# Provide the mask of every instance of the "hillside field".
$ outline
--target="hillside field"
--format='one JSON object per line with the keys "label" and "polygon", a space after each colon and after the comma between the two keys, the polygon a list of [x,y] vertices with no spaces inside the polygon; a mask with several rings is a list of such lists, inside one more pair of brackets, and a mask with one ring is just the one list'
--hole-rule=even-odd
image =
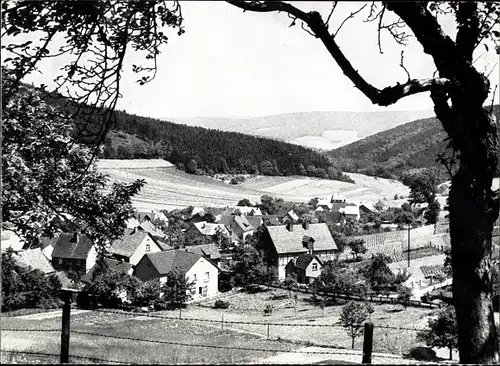
{"label": "hillside field", "polygon": [[151,161],[123,160],[100,160],[97,164],[99,169],[106,174],[113,180],[128,182],[138,179],[145,179],[147,184],[133,202],[136,208],[142,210],[182,208],[189,206],[202,206],[209,205],[218,206],[235,205],[240,199],[247,198],[253,202],[258,201],[262,195],[268,195],[296,202],[307,202],[313,197],[339,192],[351,200],[392,200],[395,194],[408,196],[409,192],[408,188],[398,181],[366,176],[361,174],[349,174],[356,184],[316,178],[292,176],[288,177],[256,176],[238,185],[230,185],[208,177],[188,174],[173,167],[168,167],[168,163],[160,160]]}

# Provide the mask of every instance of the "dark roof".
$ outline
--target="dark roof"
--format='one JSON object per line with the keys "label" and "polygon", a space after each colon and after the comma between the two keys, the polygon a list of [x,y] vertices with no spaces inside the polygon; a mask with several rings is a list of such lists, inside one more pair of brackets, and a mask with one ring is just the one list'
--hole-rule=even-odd
{"label": "dark roof", "polygon": [[82,259],[86,259],[93,245],[92,241],[84,234],[62,233],[59,237],[52,253],[52,258]]}
{"label": "dark roof", "polygon": [[195,253],[204,256],[210,259],[220,259],[221,255],[216,245],[217,244],[207,244],[203,245],[191,246],[184,248],[193,253]]}
{"label": "dark roof", "polygon": [[219,223],[223,224],[229,229],[231,228],[233,223],[235,223],[243,232],[250,231],[254,229],[254,227],[245,216],[239,215],[222,215],[219,221]]}
{"label": "dark roof", "polygon": [[301,254],[297,259],[295,265],[298,268],[302,269],[306,269],[315,257],[322,266],[322,262],[316,256],[309,254]]}
{"label": "dark roof", "polygon": [[142,223],[146,218],[150,220],[153,220],[154,216],[154,213],[150,212],[135,212],[131,215],[134,217],[140,222]]}
{"label": "dark roof", "polygon": [[256,216],[246,215],[245,217],[247,220],[255,229],[259,227],[263,222],[263,216]]}
{"label": "dark roof", "polygon": [[56,243],[57,243],[58,237],[48,238],[50,237],[41,237],[40,240],[40,247],[42,250],[48,247],[49,246],[55,247]]}
{"label": "dark roof", "polygon": [[151,236],[147,232],[139,228],[134,229],[126,229],[125,233],[121,238],[117,239],[113,242],[109,251],[110,253],[126,257],[131,257],[135,252],[139,246],[147,236]]}
{"label": "dark roof", "polygon": [[[133,267],[130,263],[122,261],[115,260],[110,258],[105,258],[104,260],[110,269],[115,271],[124,273],[128,274],[128,272]],[[81,277],[82,282],[90,282],[92,279],[93,274],[97,264],[96,264],[85,274]]]}
{"label": "dark roof", "polygon": [[267,223],[268,220],[272,225],[279,225],[281,224],[280,219],[278,215],[263,215],[261,217],[264,223]]}
{"label": "dark roof", "polygon": [[267,227],[269,234],[278,254],[287,253],[296,253],[307,252],[307,249],[303,245],[302,237],[307,236],[313,238],[315,242],[314,247],[314,251],[330,250],[334,250],[338,249],[334,240],[326,224],[324,223],[317,224],[310,224],[308,230],[306,230],[300,225],[293,225],[293,230],[289,231],[286,225],[272,226]]}
{"label": "dark roof", "polygon": [[185,250],[173,250],[169,251],[165,251],[153,253],[149,253],[144,256],[143,261],[145,257],[150,261],[159,274],[160,275],[165,275],[174,270],[179,272],[183,274],[187,273],[193,266],[202,256]]}
{"label": "dark roof", "polygon": [[54,268],[50,262],[45,256],[42,252],[40,248],[36,248],[38,249],[25,250],[17,252],[15,256],[15,260],[20,266],[25,267],[30,267],[33,269],[37,269],[41,271],[45,274],[50,274],[55,272]]}

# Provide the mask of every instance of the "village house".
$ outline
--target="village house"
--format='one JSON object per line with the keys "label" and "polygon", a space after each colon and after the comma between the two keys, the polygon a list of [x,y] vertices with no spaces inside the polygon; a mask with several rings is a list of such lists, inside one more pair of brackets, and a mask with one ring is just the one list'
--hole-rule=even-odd
{"label": "village house", "polygon": [[266,261],[277,268],[279,281],[286,279],[286,269],[296,265],[297,259],[304,254],[309,254],[319,259],[323,263],[327,261],[335,259],[335,254],[338,249],[332,236],[326,224],[324,223],[314,224],[304,223],[301,225],[295,225],[289,222],[287,225],[273,226],[267,227],[259,244],[259,248],[265,252]]}
{"label": "village house", "polygon": [[36,269],[40,271],[45,275],[49,275],[57,273],[55,269],[48,259],[42,252],[40,248],[33,249],[23,250],[17,252],[12,256],[15,262],[22,267]]}
{"label": "village house", "polygon": [[140,227],[132,229],[126,229],[124,235],[112,243],[108,253],[114,258],[129,263],[133,266],[137,265],[142,258],[147,253],[152,253],[162,251],[163,248],[158,243],[153,236]]}
{"label": "village house", "polygon": [[218,243],[218,233],[225,235],[229,237],[230,235],[224,224],[216,223],[209,223],[205,221],[200,221],[202,222],[195,223],[188,229],[186,230],[185,235],[193,239],[199,239],[204,242],[204,244],[214,243]]}
{"label": "village house", "polygon": [[288,222],[296,223],[299,219],[298,215],[292,210],[289,210],[284,216],[281,221],[283,223],[290,223]]}
{"label": "village house", "polygon": [[89,271],[95,264],[97,256],[97,252],[95,246],[90,239],[84,234],[76,232],[72,233],[64,233],[60,234],[52,252],[52,264],[56,270],[67,271],[74,271],[83,274]]}
{"label": "village house", "polygon": [[154,279],[159,279],[161,283],[166,283],[168,274],[173,270],[186,276],[187,281],[192,283],[191,291],[192,300],[218,295],[218,279],[219,271],[218,267],[209,260],[201,255],[184,250],[172,250],[146,254],[137,265],[134,270],[134,275],[142,281],[146,281]]}
{"label": "village house", "polygon": [[220,220],[219,223],[224,225],[228,231],[230,235],[231,240],[233,243],[240,242],[244,242],[244,241],[248,235],[252,235],[255,229],[245,216],[241,215],[223,215]]}
{"label": "village house", "polygon": [[294,268],[288,270],[293,271],[297,274],[297,279],[299,283],[303,283],[308,284],[313,282],[315,278],[319,276],[323,267],[323,263],[317,256],[310,253],[302,254],[298,257],[294,263],[292,261],[288,263],[294,267]]}
{"label": "village house", "polygon": [[347,220],[349,218],[359,222],[360,214],[359,206],[355,205],[347,205],[346,207],[340,208],[338,212],[340,213],[343,220]]}

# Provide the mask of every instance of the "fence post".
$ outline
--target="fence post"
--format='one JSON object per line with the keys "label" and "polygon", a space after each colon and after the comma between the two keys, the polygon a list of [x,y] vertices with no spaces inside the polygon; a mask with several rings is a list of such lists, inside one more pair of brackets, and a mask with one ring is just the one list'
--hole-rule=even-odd
{"label": "fence post", "polygon": [[67,289],[62,289],[62,296],[64,303],[62,309],[62,321],[61,342],[60,363],[69,363],[69,351],[70,329],[70,315],[72,291]]}
{"label": "fence post", "polygon": [[364,325],[364,331],[363,350],[362,363],[365,364],[371,364],[372,360],[373,338],[373,330],[374,328],[373,323],[367,321]]}
{"label": "fence post", "polygon": [[221,329],[224,330],[224,315],[222,312],[221,317]]}
{"label": "fence post", "polygon": [[267,339],[271,338],[270,337],[270,325],[271,324],[267,323]]}

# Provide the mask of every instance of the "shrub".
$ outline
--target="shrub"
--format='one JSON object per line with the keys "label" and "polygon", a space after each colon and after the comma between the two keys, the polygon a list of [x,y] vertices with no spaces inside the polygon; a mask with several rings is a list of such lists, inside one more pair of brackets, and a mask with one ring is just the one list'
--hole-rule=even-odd
{"label": "shrub", "polygon": [[271,304],[267,304],[264,309],[264,314],[268,314],[268,315],[272,314],[273,308]]}
{"label": "shrub", "polygon": [[420,347],[415,347],[410,350],[407,356],[420,361],[434,361],[437,359],[436,354],[436,352],[430,348],[426,347],[418,346]]}
{"label": "shrub", "polygon": [[230,305],[229,302],[222,300],[218,299],[220,300],[216,300],[213,306],[214,309],[227,309],[229,306]]}

